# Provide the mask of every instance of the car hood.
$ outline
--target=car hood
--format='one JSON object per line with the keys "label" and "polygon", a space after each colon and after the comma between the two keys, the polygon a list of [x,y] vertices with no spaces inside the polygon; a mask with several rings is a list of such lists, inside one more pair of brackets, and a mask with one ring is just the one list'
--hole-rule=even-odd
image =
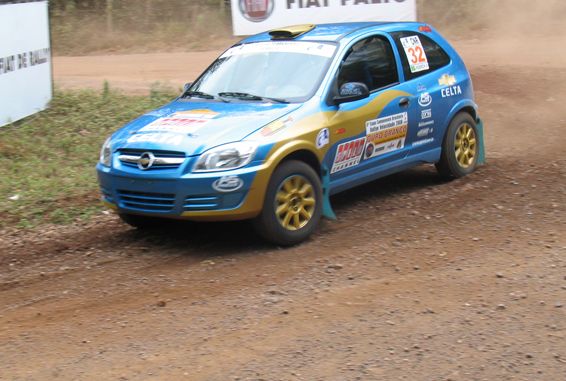
{"label": "car hood", "polygon": [[177,100],[169,104],[145,114],[125,126],[112,137],[112,146],[114,150],[121,149],[137,149],[179,151],[185,152],[189,156],[198,155],[210,148],[227,143],[239,141],[269,123],[299,108],[301,104],[256,103],[240,102],[230,103]]}

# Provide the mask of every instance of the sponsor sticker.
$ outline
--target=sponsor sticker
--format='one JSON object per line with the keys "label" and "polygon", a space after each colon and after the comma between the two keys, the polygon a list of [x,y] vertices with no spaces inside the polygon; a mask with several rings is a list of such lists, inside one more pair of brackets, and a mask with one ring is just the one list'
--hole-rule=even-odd
{"label": "sponsor sticker", "polygon": [[214,181],[212,185],[213,189],[219,192],[226,193],[231,192],[235,192],[243,187],[244,183],[242,179],[236,176],[224,176]]}
{"label": "sponsor sticker", "polygon": [[424,109],[426,110],[421,110],[421,119],[428,119],[432,117],[432,110],[430,109]]}
{"label": "sponsor sticker", "polygon": [[358,165],[361,159],[364,149],[366,141],[365,137],[343,143],[338,146],[334,160],[331,170],[331,174],[335,173],[354,166]]}
{"label": "sponsor sticker", "polygon": [[434,138],[427,138],[429,139],[418,140],[420,141],[416,141],[411,145],[415,146],[419,146],[427,144],[434,142]]}
{"label": "sponsor sticker", "polygon": [[447,98],[458,95],[461,95],[462,93],[461,87],[458,85],[456,86],[452,86],[445,88],[441,89],[441,92],[442,98]]}
{"label": "sponsor sticker", "polygon": [[260,130],[260,134],[265,137],[266,137],[270,136],[283,129],[287,127],[293,122],[293,117],[289,117],[283,120],[277,120],[269,124]]}
{"label": "sponsor sticker", "polygon": [[408,129],[408,114],[405,112],[389,116],[372,120],[366,122],[367,146],[365,152],[365,158],[367,159],[381,155],[396,150],[403,149]]}
{"label": "sponsor sticker", "polygon": [[244,44],[228,49],[220,58],[225,58],[238,55],[243,55],[257,53],[267,53],[271,52],[290,53],[299,53],[327,57],[331,57],[334,53],[336,49],[336,46],[327,43],[300,41],[272,41],[268,42],[260,42]]}
{"label": "sponsor sticker", "polygon": [[422,138],[428,136],[428,135],[433,133],[434,129],[432,128],[423,128],[417,132],[417,137]]}
{"label": "sponsor sticker", "polygon": [[179,134],[167,133],[142,133],[140,134],[135,134],[129,137],[127,141],[129,143],[134,143],[147,142],[159,144],[164,144],[177,146],[181,144],[183,140],[184,136]]}
{"label": "sponsor sticker", "polygon": [[415,35],[399,39],[403,47],[408,60],[411,73],[421,72],[429,69],[429,66],[427,57],[421,42],[419,36]]}
{"label": "sponsor sticker", "polygon": [[432,125],[435,123],[434,120],[431,120],[427,121],[422,121],[418,123],[418,127],[420,128]]}
{"label": "sponsor sticker", "polygon": [[439,78],[438,83],[441,86],[451,86],[455,84],[456,83],[456,79],[454,75],[444,74]]}
{"label": "sponsor sticker", "polygon": [[187,111],[177,112],[169,116],[163,117],[156,120],[140,129],[138,132],[165,132],[172,133],[193,134],[205,125],[219,114],[210,110],[193,110]]}
{"label": "sponsor sticker", "polygon": [[423,92],[425,93],[421,93],[419,97],[418,102],[421,107],[426,107],[430,106],[432,102],[432,98],[430,94],[427,92]]}
{"label": "sponsor sticker", "polygon": [[316,141],[316,146],[319,150],[329,144],[329,138],[330,136],[328,128],[323,128],[325,129],[320,130],[317,136]]}
{"label": "sponsor sticker", "polygon": [[442,98],[447,98],[458,95],[462,95],[462,90],[460,85],[454,85],[457,83],[456,78],[454,75],[447,74],[443,74],[438,80],[438,84],[445,87],[441,89],[441,94]]}

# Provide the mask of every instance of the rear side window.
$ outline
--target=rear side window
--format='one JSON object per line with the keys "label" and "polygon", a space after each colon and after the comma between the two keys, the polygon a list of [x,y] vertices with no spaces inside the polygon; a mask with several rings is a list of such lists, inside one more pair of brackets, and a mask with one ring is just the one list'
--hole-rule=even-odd
{"label": "rear side window", "polygon": [[400,54],[405,78],[407,80],[413,79],[429,73],[449,64],[451,60],[448,54],[436,43],[428,37],[420,33],[405,31],[403,32],[396,32],[391,34],[394,39]]}
{"label": "rear side window", "polygon": [[385,38],[378,36],[372,36],[356,43],[349,49],[344,58],[338,76],[338,89],[346,82],[360,82],[365,83],[370,91],[376,90],[399,82],[396,64],[391,44]]}

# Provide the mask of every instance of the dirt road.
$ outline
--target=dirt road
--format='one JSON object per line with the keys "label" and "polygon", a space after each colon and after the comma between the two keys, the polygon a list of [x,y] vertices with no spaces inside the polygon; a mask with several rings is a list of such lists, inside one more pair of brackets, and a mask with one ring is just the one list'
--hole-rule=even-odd
{"label": "dirt road", "polygon": [[107,56],[61,57],[54,57],[54,76],[56,86],[65,89],[89,88],[101,90],[106,80],[112,88],[116,88],[127,93],[138,94],[146,94],[152,86],[163,86],[172,88],[176,90],[182,88],[185,83],[195,79],[221,52],[216,50],[207,52],[173,53],[138,54]]}
{"label": "dirt road", "polygon": [[[467,178],[447,183],[440,182],[431,167],[423,167],[392,176],[339,195],[332,200],[339,218],[336,222],[326,221],[312,240],[298,247],[283,250],[262,244],[245,224],[187,224],[145,235],[121,224],[113,215],[101,216],[86,225],[46,228],[39,232],[4,231],[0,236],[0,380],[369,380],[452,381],[489,380],[559,381],[566,379],[566,142],[566,109],[562,106],[566,80],[566,65],[550,50],[534,47],[519,61],[505,59],[506,49],[488,49],[476,41],[459,43],[469,63],[486,128],[488,164]],[[171,60],[159,59],[164,65],[151,69],[154,75],[120,74],[136,86],[161,77],[181,81],[186,75],[168,66]],[[56,60],[56,76],[64,83],[63,57]],[[207,63],[214,52],[202,56]],[[116,57],[116,63],[132,58]]]}

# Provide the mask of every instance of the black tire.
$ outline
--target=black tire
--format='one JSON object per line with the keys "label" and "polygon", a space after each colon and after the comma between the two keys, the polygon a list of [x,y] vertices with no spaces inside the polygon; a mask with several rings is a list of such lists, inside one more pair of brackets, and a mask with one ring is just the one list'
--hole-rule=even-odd
{"label": "black tire", "polygon": [[163,225],[169,223],[166,219],[155,217],[131,214],[119,213],[119,217],[125,222],[131,226],[140,229],[156,229]]}
{"label": "black tire", "polygon": [[[448,127],[443,140],[441,156],[440,160],[436,165],[437,170],[442,177],[446,179],[453,179],[462,177],[474,172],[477,166],[477,162],[479,154],[479,141],[476,123],[472,116],[465,111],[456,115]],[[466,139],[465,142],[468,146],[464,149],[470,154],[465,154],[461,151],[458,151],[458,144],[456,141],[460,131],[467,129],[467,125],[472,131],[473,139]],[[464,143],[460,145],[464,148]],[[469,156],[473,154],[473,158]],[[473,148],[471,142],[473,141]]]}
{"label": "black tire", "polygon": [[[321,218],[322,210],[322,188],[320,179],[316,172],[308,165],[302,161],[290,160],[282,163],[274,172],[269,182],[262,211],[253,221],[254,228],[267,241],[283,246],[289,246],[297,244],[307,239],[317,227]],[[286,191],[285,185],[291,186],[296,184],[296,189],[307,190],[302,192]],[[277,208],[284,211],[279,216],[276,212]],[[297,218],[300,223],[295,223]],[[311,203],[314,198],[314,205]],[[310,214],[310,218],[305,217]]]}

